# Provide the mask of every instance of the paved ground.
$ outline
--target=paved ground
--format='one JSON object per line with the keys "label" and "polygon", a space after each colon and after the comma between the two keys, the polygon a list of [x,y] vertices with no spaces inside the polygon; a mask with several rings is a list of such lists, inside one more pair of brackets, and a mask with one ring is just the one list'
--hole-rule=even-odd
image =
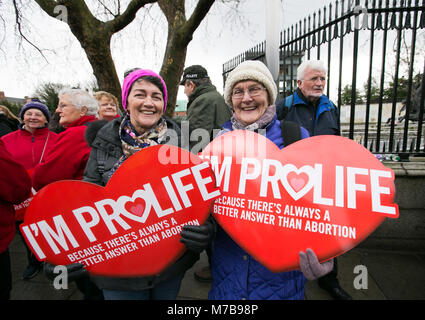
{"label": "paved ground", "polygon": [[[355,300],[420,299],[425,299],[425,252],[421,250],[405,250],[401,251],[374,249],[366,247],[356,248],[338,258],[339,264],[339,279],[342,286]],[[13,287],[11,295],[11,300],[78,300],[83,297],[75,285],[71,283],[68,289],[56,290],[50,281],[41,273],[29,281],[23,281],[21,277],[26,265],[26,256],[25,249],[19,237],[15,237],[10,247],[13,277]],[[210,284],[197,282],[193,276],[193,271],[206,265],[206,255],[202,254],[200,260],[187,272],[182,284],[178,299],[207,299]],[[305,298],[309,300],[326,300],[331,298],[326,293],[318,287],[317,282],[307,282]],[[356,289],[354,283],[359,274],[366,275],[367,281],[357,282],[367,286],[367,289]],[[360,274],[354,272],[356,266],[363,266]]]}

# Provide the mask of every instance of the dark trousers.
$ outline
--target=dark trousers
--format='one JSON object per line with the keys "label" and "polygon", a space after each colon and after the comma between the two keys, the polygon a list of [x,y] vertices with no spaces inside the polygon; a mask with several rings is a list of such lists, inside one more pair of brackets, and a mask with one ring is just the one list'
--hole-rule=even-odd
{"label": "dark trousers", "polygon": [[104,298],[102,290],[97,287],[90,279],[89,276],[83,276],[82,278],[75,280],[77,287],[84,295],[84,300],[104,300]]}
{"label": "dark trousers", "polygon": [[0,254],[0,300],[9,300],[10,298],[10,294],[12,287],[12,281],[11,266],[10,257],[8,249],[6,251]]}
{"label": "dark trousers", "polygon": [[17,221],[15,225],[16,225],[16,233],[19,234],[20,238],[22,241],[25,247],[27,253],[28,265],[37,266],[41,268],[42,264],[42,262],[38,261],[34,254],[29,248],[26,243],[23,236],[20,231],[19,226],[24,222],[22,221]]}
{"label": "dark trousers", "polygon": [[337,263],[337,259],[335,257],[334,260],[334,265],[333,270],[324,276],[319,278],[318,281],[318,285],[323,288],[324,287],[326,288],[338,286],[339,284],[337,277],[338,271]]}

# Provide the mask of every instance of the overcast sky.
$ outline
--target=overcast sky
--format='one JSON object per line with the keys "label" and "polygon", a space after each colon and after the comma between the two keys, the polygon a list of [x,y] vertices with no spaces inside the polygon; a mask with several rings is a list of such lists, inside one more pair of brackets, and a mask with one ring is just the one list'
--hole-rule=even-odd
{"label": "overcast sky", "polygon": [[[0,33],[0,42],[3,38],[0,55],[2,70],[0,74],[0,91],[5,91],[6,96],[19,97],[32,94],[37,86],[43,82],[58,82],[73,85],[89,83],[93,78],[91,68],[78,42],[72,35],[67,25],[48,16],[36,5],[31,5],[24,10],[25,34],[42,49],[47,61],[34,49],[25,42],[18,48],[15,32],[13,9],[11,5],[3,2],[1,9],[5,14],[5,25],[7,37]],[[196,32],[188,48],[186,66],[200,64],[205,66],[218,90],[222,93],[222,65],[231,58],[259,43],[265,39],[265,14],[264,1],[247,0],[239,8],[238,17],[228,11],[228,6],[215,4],[208,15]],[[153,27],[154,22],[134,22],[112,40],[112,53],[121,82],[122,74],[126,69],[136,66],[153,69],[158,72],[162,63],[166,34],[165,18],[153,8],[151,11],[152,19],[157,21]],[[282,0],[282,27],[290,25],[300,20],[306,15],[330,3],[330,0]],[[180,91],[178,98],[186,98]],[[158,28],[158,23],[165,26]],[[154,29],[157,32],[147,32]],[[143,45],[144,40],[149,45]],[[23,3],[31,3],[27,0]],[[0,32],[4,33],[4,27]],[[139,37],[143,32],[143,38]]]}

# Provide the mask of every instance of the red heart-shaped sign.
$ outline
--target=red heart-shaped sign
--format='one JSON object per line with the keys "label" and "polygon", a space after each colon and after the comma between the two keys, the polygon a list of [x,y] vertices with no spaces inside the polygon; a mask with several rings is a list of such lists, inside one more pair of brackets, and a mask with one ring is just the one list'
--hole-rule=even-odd
{"label": "red heart-shaped sign", "polygon": [[299,252],[311,248],[317,255],[320,261],[324,261],[349,250],[362,241],[380,225],[385,217],[398,218],[398,206],[393,203],[395,190],[393,172],[378,161],[374,155],[357,143],[349,139],[336,136],[317,136],[299,141],[281,150],[267,138],[253,132],[239,130],[224,134],[210,143],[203,151],[201,157],[209,159],[215,172],[217,181],[222,191],[222,196],[215,201],[213,212],[214,217],[226,232],[246,251],[270,270],[274,272],[288,271],[299,268]]}
{"label": "red heart-shaped sign", "polygon": [[27,210],[21,229],[28,245],[40,260],[45,260],[56,265],[64,265],[76,262],[83,262],[90,273],[100,275],[123,276],[141,276],[158,274],[166,268],[184,253],[185,247],[180,241],[180,233],[184,224],[202,225],[208,217],[214,200],[220,193],[215,184],[215,177],[208,163],[203,161],[198,157],[180,148],[164,145],[158,145],[141,150],[126,160],[113,175],[105,187],[81,181],[58,181],[47,186],[37,193]]}

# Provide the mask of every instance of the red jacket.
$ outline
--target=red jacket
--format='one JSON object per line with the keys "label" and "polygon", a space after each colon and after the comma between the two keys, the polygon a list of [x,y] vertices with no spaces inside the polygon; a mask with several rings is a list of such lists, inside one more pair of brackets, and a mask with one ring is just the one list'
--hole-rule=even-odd
{"label": "red jacket", "polygon": [[0,139],[0,168],[1,172],[0,177],[0,253],[3,253],[8,247],[14,236],[15,230],[15,221],[13,204],[19,204],[30,196],[31,186],[31,180],[23,166],[16,162],[6,149],[3,142]]}
{"label": "red jacket", "polygon": [[84,138],[84,134],[87,127],[83,124],[96,120],[95,116],[83,116],[70,125],[67,129],[58,135],[56,142],[51,151],[44,157],[44,161],[35,167],[32,176],[34,189],[38,191],[45,186],[50,183],[61,180],[81,180],[83,176],[84,170],[88,160],[91,149]]}
{"label": "red jacket", "polygon": [[7,150],[14,158],[17,161],[25,167],[25,169],[32,169],[40,162],[42,154],[44,159],[48,153],[52,148],[56,141],[58,135],[47,128],[48,127],[35,130],[33,134],[21,127],[16,131],[12,132],[0,138],[4,143]]}

